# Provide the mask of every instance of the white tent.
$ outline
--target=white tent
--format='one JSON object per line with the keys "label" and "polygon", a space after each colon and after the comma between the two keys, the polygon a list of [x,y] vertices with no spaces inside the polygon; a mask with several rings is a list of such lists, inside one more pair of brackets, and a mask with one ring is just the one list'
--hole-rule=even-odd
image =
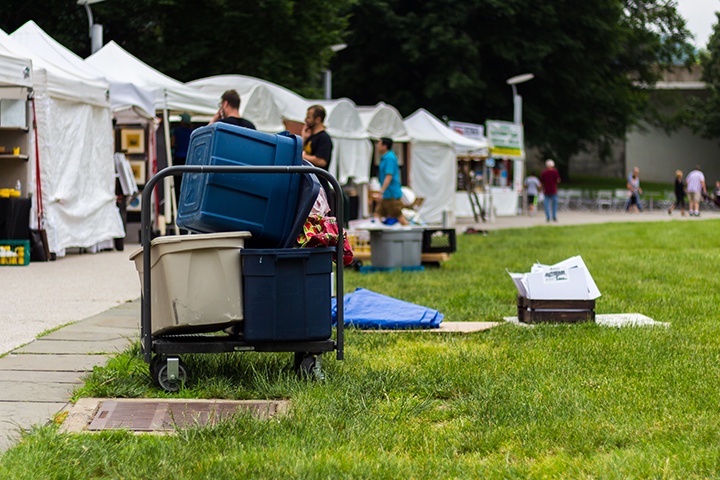
{"label": "white tent", "polygon": [[357,108],[360,117],[367,134],[370,138],[377,139],[384,137],[390,138],[395,142],[408,142],[410,138],[403,122],[403,118],[395,108],[380,101],[376,106],[362,106]]}
{"label": "white tent", "polygon": [[[154,95],[154,106],[155,110],[162,112],[163,118],[165,149],[164,155],[169,166],[172,162],[169,120],[170,113],[186,113],[213,116],[217,111],[218,98],[214,96],[201,92],[186,85],[162,73],[141,61],[112,41],[89,57],[85,61],[102,72],[107,78],[118,81],[126,81],[152,91]],[[173,207],[176,198],[171,194],[175,180],[171,177],[165,177],[164,184],[165,201],[164,213],[159,226],[163,234],[165,230],[165,224],[172,222],[176,211]]]}
{"label": "white tent", "polygon": [[[71,72],[79,72],[80,75],[92,78],[104,78],[104,74],[87,63],[81,58],[52,38],[33,21],[29,21],[10,35],[13,39],[44,59]],[[145,119],[154,118],[153,96],[151,92],[130,83],[108,79],[110,86],[110,102],[113,112],[132,110],[139,116]]]}
{"label": "white tent", "polygon": [[166,110],[177,113],[187,112],[193,114],[213,115],[217,110],[218,99],[187,86],[181,82],[166,75],[146,64],[125,50],[112,40],[84,61],[104,74],[106,78],[115,81],[128,82],[153,92],[154,98],[154,108],[157,112]]}
{"label": "white tent", "polygon": [[225,90],[234,89],[241,95],[248,93],[259,85],[263,86],[271,95],[282,119],[300,123],[304,123],[307,109],[310,104],[307,100],[294,92],[271,82],[252,77],[240,75],[218,75],[192,81],[185,84],[192,87],[219,97]]}
{"label": "white tent", "polygon": [[[327,111],[325,122],[327,130],[333,141],[333,151],[330,170],[340,183],[346,183],[349,177],[354,177],[356,183],[365,183],[369,181],[369,175],[372,147],[353,102],[347,99],[327,101],[321,100],[308,100],[289,90],[276,84],[252,77],[239,75],[219,75],[191,81],[187,85],[218,96],[224,91],[232,88],[242,95],[248,93],[261,86],[270,93],[282,119],[303,124],[309,107],[315,104],[321,104]],[[242,115],[253,121],[252,113],[247,112]]]}
{"label": "white tent", "polygon": [[24,58],[16,55],[0,44],[0,86],[5,87],[32,87],[32,61],[28,58]]}
{"label": "white tent", "polygon": [[[39,153],[40,174],[50,250],[61,256],[68,247],[88,247],[124,235],[122,223],[115,201],[115,186],[111,115],[107,82],[69,72],[43,59],[16,42],[4,32],[0,30],[0,46],[18,56],[29,58],[33,61],[32,85],[35,103],[37,146]],[[33,138],[30,159],[33,181],[37,176],[35,169],[35,143]]]}
{"label": "white tent", "polygon": [[439,223],[442,219],[444,210],[449,213],[451,222],[455,222],[455,195],[457,184],[457,154],[472,151],[487,147],[487,143],[471,139],[458,134],[424,109],[419,109],[403,121],[411,139],[412,153],[412,164],[410,170],[410,186],[417,195],[426,199],[419,210],[421,216],[427,223]]}

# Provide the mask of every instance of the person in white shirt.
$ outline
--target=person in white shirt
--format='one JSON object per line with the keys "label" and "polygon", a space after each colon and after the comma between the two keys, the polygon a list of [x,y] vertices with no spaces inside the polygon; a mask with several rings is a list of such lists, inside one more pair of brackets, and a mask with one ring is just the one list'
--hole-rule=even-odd
{"label": "person in white shirt", "polygon": [[534,216],[535,212],[535,200],[538,195],[541,185],[540,181],[534,174],[530,174],[525,180],[524,184],[527,196],[529,216]]}
{"label": "person in white shirt", "polygon": [[689,203],[689,216],[699,216],[699,205],[703,195],[707,194],[705,179],[704,175],[701,171],[699,165],[696,165],[694,170],[689,173],[686,178],[687,192]]}

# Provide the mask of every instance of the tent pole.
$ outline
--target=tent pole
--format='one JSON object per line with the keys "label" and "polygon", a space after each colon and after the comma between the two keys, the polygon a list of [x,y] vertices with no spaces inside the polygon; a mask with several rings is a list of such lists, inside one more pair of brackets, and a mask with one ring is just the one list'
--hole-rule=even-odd
{"label": "tent pole", "polygon": [[[174,220],[177,209],[175,202],[174,183],[174,177],[171,175],[164,178],[164,194],[165,198],[164,207],[165,224],[167,224]],[[163,119],[166,156],[168,168],[173,166],[170,139],[169,114],[167,108],[163,110]],[[176,224],[174,228],[175,234],[179,234],[179,230]]]}

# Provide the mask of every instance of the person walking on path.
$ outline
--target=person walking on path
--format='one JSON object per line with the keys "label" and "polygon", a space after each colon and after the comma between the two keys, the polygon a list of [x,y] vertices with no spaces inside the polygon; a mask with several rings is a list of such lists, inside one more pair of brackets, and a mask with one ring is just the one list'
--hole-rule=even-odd
{"label": "person walking on path", "polygon": [[703,194],[707,194],[705,179],[704,175],[700,169],[699,165],[696,165],[694,170],[689,173],[686,178],[687,191],[689,203],[689,216],[699,216],[699,205],[702,198]]}
{"label": "person walking on path", "polygon": [[527,196],[529,216],[535,216],[535,200],[539,192],[541,185],[540,181],[534,174],[530,174],[525,180],[524,184]]}
{"label": "person walking on path", "polygon": [[551,158],[545,161],[546,168],[541,172],[540,179],[545,199],[544,200],[544,208],[547,222],[553,221],[557,222],[557,196],[558,190],[557,186],[561,181],[559,173],[555,167],[555,163]]}
{"label": "person walking on path", "polygon": [[675,175],[674,191],[675,197],[675,202],[669,207],[668,213],[670,216],[675,208],[680,207],[682,216],[685,216],[686,205],[685,204],[685,190],[683,180],[683,172],[680,170],[676,170]]}
{"label": "person walking on path", "polygon": [[640,167],[634,167],[628,175],[628,179],[626,187],[628,192],[628,198],[626,203],[625,201],[625,211],[642,212],[642,206],[640,203],[640,195],[642,195],[642,188],[640,188]]}
{"label": "person walking on path", "polygon": [[639,169],[635,166],[629,177],[626,187],[628,191],[628,199],[626,203],[625,210],[627,212],[633,211],[636,213],[642,212],[642,207],[640,203],[640,196],[642,193],[642,189],[640,186],[639,173]]}

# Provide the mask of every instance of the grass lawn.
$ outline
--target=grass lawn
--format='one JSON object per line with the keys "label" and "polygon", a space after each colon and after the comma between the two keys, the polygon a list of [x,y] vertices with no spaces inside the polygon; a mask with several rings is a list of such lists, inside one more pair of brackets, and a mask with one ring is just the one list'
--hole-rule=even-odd
{"label": "grass lawn", "polygon": [[[443,267],[422,272],[361,275],[347,270],[346,292],[362,287],[440,310],[448,321],[498,321],[515,313],[515,287],[505,270],[527,272],[534,260],[549,264],[581,254],[603,294],[597,301],[597,313],[641,313],[672,326],[615,329],[592,324],[521,327],[508,324],[477,334],[377,334],[348,330],[345,362],[326,354],[324,383],[298,380],[292,372],[290,354],[245,353],[185,357],[196,381],[175,396],[225,398],[289,398],[293,405],[287,416],[266,421],[243,417],[214,428],[185,430],[174,436],[139,436],[123,432],[61,436],[54,426],[36,428],[0,459],[0,479],[95,479],[376,478],[717,478],[720,474],[720,326],[717,316],[720,278],[717,274],[719,221],[680,222],[551,227],[491,232],[488,236],[458,235],[458,251]],[[91,374],[78,396],[163,396],[152,384],[136,347]]]}

